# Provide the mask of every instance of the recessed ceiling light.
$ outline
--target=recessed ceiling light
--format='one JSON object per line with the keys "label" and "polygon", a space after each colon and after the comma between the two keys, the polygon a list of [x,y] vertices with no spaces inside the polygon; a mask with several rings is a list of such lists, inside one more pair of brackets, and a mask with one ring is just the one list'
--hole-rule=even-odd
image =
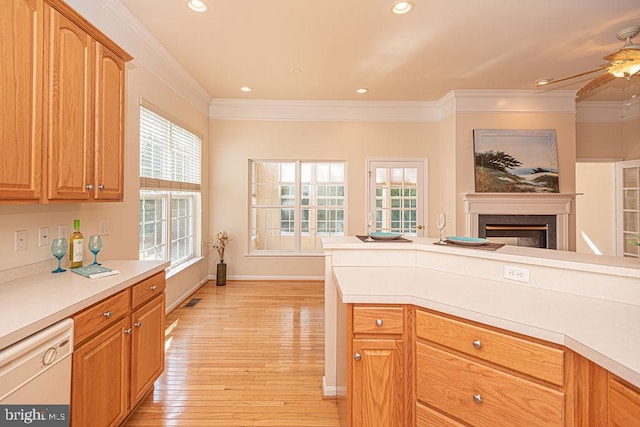
{"label": "recessed ceiling light", "polygon": [[206,11],[207,10],[207,6],[205,2],[201,0],[190,0],[186,2],[188,6],[193,11],[201,13]]}
{"label": "recessed ceiling light", "polygon": [[300,68],[296,67],[292,67],[288,70],[292,73],[300,73],[303,71]]}
{"label": "recessed ceiling light", "polygon": [[401,15],[409,13],[413,8],[414,6],[413,2],[409,1],[397,1],[392,7],[392,11],[394,14]]}
{"label": "recessed ceiling light", "polygon": [[360,88],[356,89],[356,91],[358,94],[364,94],[368,93],[369,89],[367,88]]}
{"label": "recessed ceiling light", "polygon": [[541,78],[536,81],[536,85],[539,86],[543,86],[548,84],[552,82],[553,80],[553,78]]}
{"label": "recessed ceiling light", "polygon": [[243,92],[247,92],[247,93],[252,91],[252,88],[245,86],[244,86],[239,89]]}

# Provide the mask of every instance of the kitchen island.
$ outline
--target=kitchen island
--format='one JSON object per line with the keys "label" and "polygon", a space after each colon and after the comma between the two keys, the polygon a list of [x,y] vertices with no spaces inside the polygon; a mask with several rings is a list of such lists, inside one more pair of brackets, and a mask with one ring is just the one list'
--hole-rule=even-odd
{"label": "kitchen island", "polygon": [[[576,354],[614,374],[635,387],[640,387],[640,264],[637,259],[614,258],[560,251],[507,246],[491,251],[463,247],[435,245],[435,239],[415,238],[413,242],[381,242],[365,243],[355,237],[323,238],[326,259],[325,284],[325,366],[324,395],[344,395],[346,391],[345,370],[340,361],[349,357],[344,343],[347,332],[344,305],[387,305],[426,310],[536,340],[541,340]],[[525,283],[505,278],[506,270],[513,272],[514,267]]]}

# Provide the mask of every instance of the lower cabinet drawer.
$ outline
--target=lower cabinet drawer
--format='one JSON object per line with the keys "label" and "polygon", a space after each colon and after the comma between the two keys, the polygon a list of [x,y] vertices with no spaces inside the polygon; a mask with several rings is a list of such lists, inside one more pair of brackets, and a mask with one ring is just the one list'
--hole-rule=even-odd
{"label": "lower cabinet drawer", "polygon": [[416,427],[465,427],[464,425],[424,405],[417,403],[416,406]]}
{"label": "lower cabinet drawer", "polygon": [[474,426],[491,426],[504,425],[523,426],[528,425],[557,427],[564,425],[564,394],[560,392],[503,372],[422,343],[416,343],[417,387],[417,399]]}

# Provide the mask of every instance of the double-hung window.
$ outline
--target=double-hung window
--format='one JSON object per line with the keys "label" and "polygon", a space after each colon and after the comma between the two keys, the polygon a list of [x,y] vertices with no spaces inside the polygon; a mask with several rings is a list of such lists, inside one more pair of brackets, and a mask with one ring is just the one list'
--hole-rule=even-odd
{"label": "double-hung window", "polygon": [[172,267],[196,256],[196,248],[199,241],[199,225],[201,170],[201,138],[144,105],[140,105],[140,219],[139,260],[170,260]]}
{"label": "double-hung window", "polygon": [[334,161],[299,161],[251,160],[250,166],[250,254],[318,254],[322,252],[321,236],[345,236],[346,163]]}

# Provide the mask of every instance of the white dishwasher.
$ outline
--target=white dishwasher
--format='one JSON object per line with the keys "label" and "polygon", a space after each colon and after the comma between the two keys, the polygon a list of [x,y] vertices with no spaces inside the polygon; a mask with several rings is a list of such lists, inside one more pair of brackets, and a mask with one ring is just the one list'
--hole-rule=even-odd
{"label": "white dishwasher", "polygon": [[16,343],[9,347],[0,351],[0,405],[70,405],[72,355],[73,349],[73,328],[74,324],[72,319],[65,319]]}

